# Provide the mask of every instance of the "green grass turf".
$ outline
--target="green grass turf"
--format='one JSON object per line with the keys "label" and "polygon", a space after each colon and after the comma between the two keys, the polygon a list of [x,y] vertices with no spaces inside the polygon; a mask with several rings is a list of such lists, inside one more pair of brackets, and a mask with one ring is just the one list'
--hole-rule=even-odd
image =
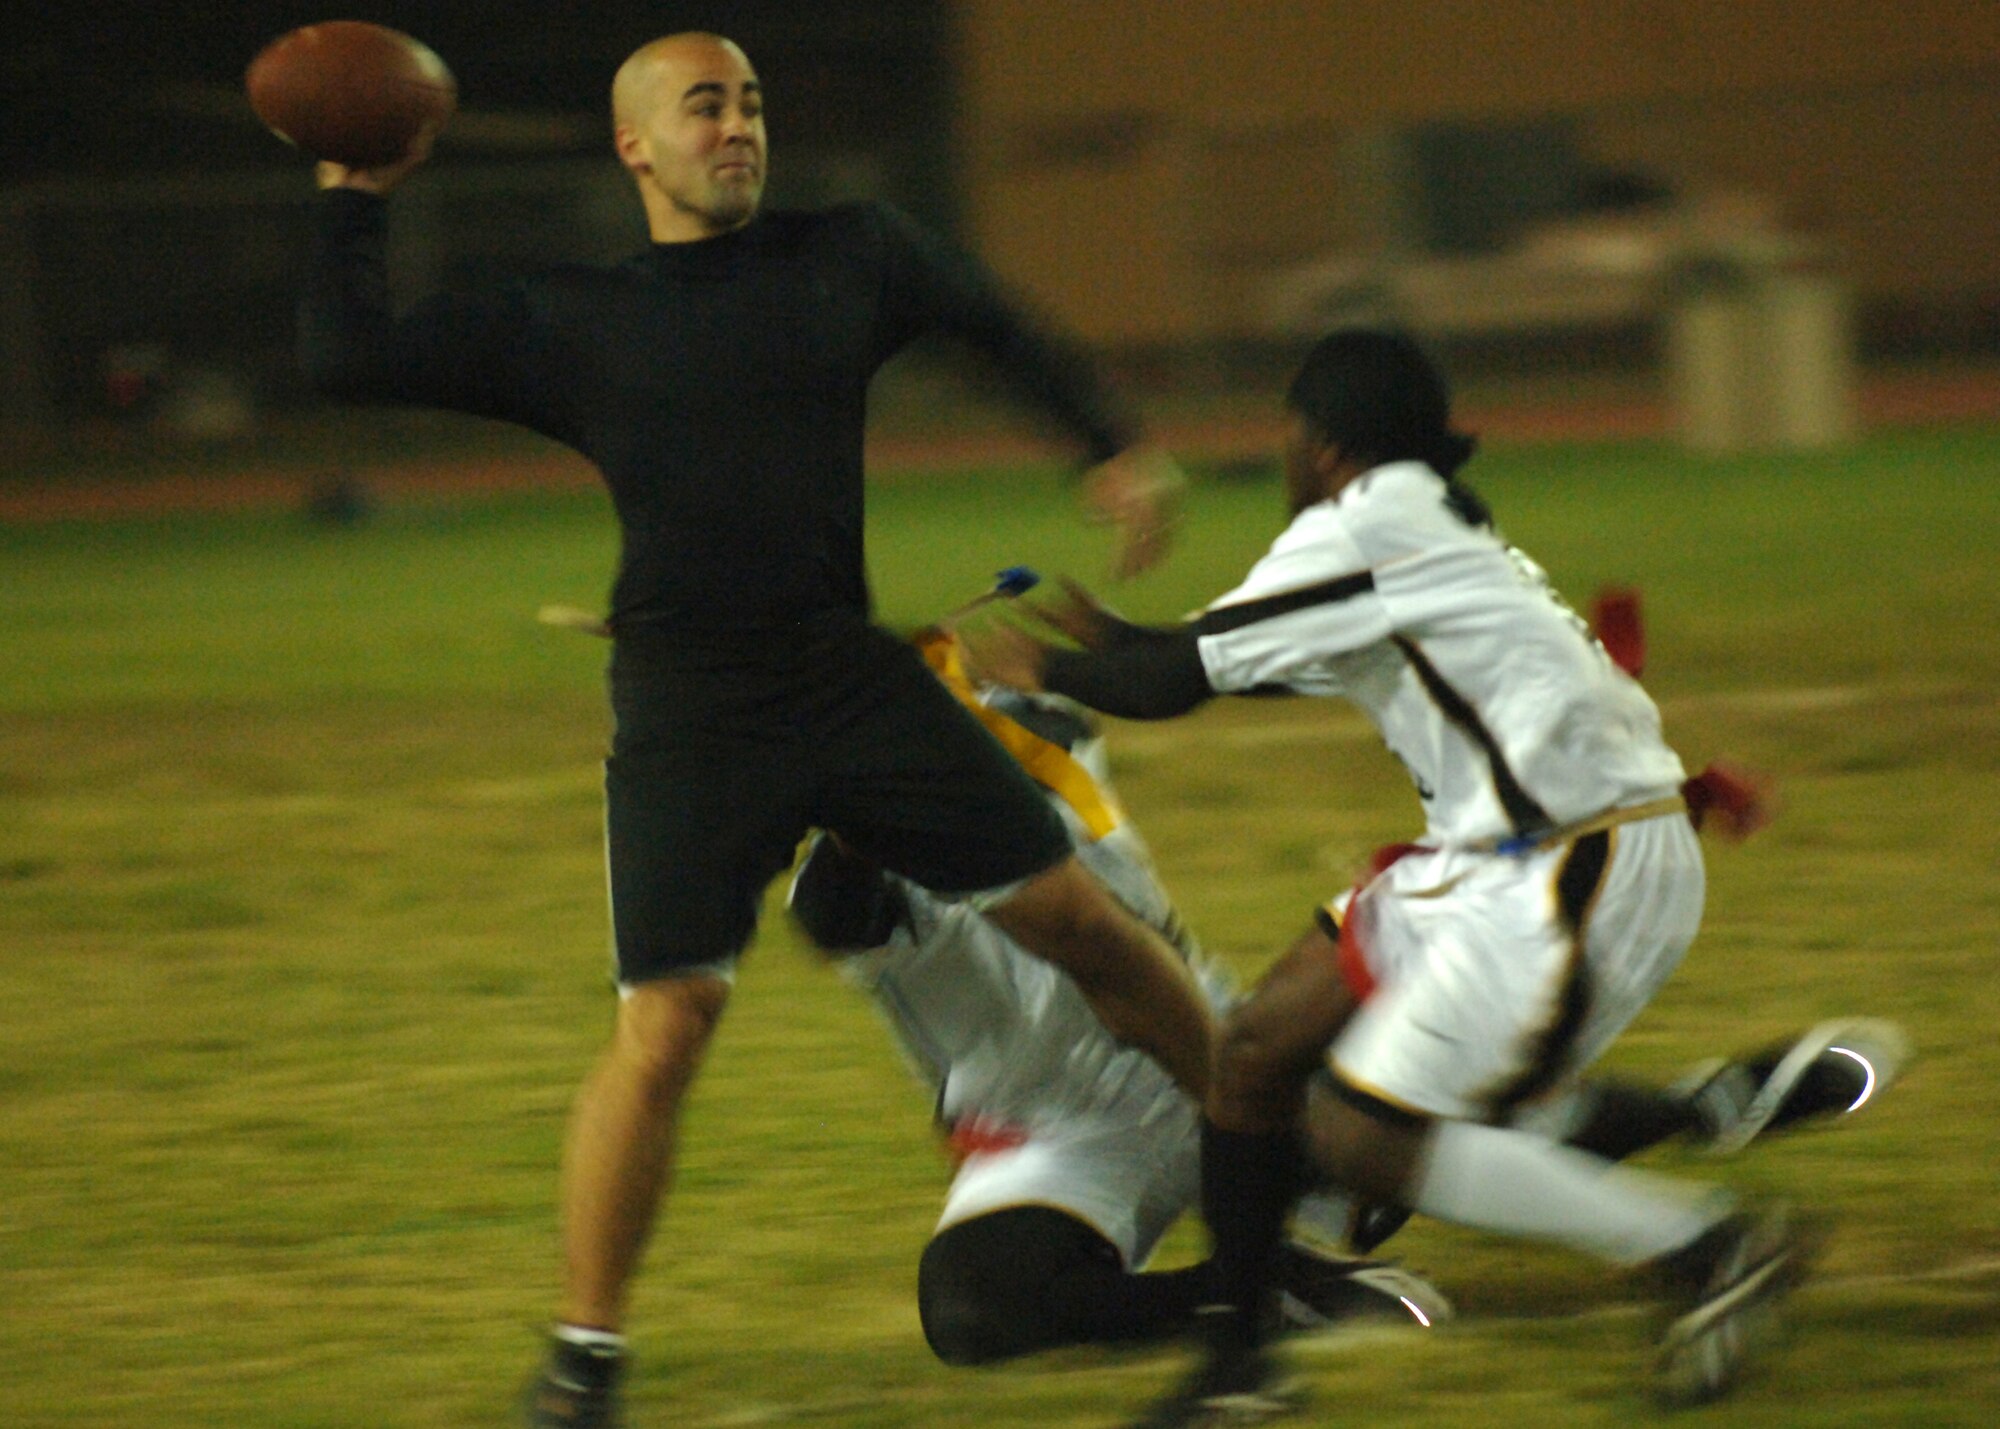
{"label": "green grass turf", "polygon": [[[504,1422],[553,1285],[553,1161],[570,1092],[608,1024],[595,763],[604,742],[600,645],[532,622],[542,602],[595,603],[616,553],[603,500],[569,496],[390,509],[354,530],[268,515],[0,529],[0,1302],[0,1423],[26,1425],[474,1426]],[[1909,1080],[1851,1127],[1765,1146],[1726,1168],[1656,1156],[1662,1168],[1805,1197],[1839,1221],[1824,1280],[1800,1299],[1793,1336],[1740,1398],[1690,1423],[1984,1425],[2000,1395],[1993,950],[2000,930],[2000,590],[1991,577],[2000,433],[1965,431],[1881,436],[1849,455],[1693,463],[1653,445],[1493,450],[1471,469],[1508,529],[1579,603],[1608,580],[1642,586],[1653,633],[1650,683],[1690,764],[1727,752],[1778,774],[1786,810],[1754,843],[1713,849],[1711,917],[1686,968],[1610,1059],[1645,1076],[1850,1010],[1903,1019],[1921,1051]],[[684,1164],[636,1301],[635,1424],[1111,1424],[1177,1373],[1179,1356],[1067,1354],[996,1372],[945,1372],[926,1357],[911,1302],[915,1263],[943,1184],[918,1095],[865,1007],[771,920],[692,1106]],[[1408,787],[1357,717],[1333,704],[1254,702],[1112,733],[1121,784],[1189,918],[1226,961],[1251,976],[1371,847],[1414,827]],[[1642,1328],[1617,1281],[1570,1257],[1420,1225],[1394,1245],[1458,1298],[1466,1318],[1452,1331],[1302,1355],[1324,1417],[1390,1425],[1621,1424],[1644,1419]],[[921,623],[1017,561],[1094,577],[1107,549],[1047,472],[883,485],[873,496],[874,574],[885,620]],[[1136,617],[1170,618],[1227,588],[1280,524],[1272,482],[1200,481],[1176,560],[1116,597]]]}

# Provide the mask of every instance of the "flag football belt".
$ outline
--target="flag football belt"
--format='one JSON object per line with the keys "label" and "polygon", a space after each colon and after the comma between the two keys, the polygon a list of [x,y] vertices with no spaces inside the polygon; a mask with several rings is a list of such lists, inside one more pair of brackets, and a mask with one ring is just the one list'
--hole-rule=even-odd
{"label": "flag football belt", "polygon": [[1524,855],[1560,846],[1584,837],[1622,825],[1688,811],[1687,799],[1679,793],[1642,803],[1610,809],[1593,816],[1542,831],[1517,835],[1470,845],[1475,849],[1510,855]]}

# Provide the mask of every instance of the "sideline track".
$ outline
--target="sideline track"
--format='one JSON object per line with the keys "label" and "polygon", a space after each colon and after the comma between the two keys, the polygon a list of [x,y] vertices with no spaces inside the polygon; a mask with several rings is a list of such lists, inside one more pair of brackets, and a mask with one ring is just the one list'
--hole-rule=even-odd
{"label": "sideline track", "polygon": [[[294,464],[220,474],[42,482],[31,475],[0,474],[0,523],[104,520],[192,513],[297,509],[328,479],[352,479],[381,501],[446,501],[534,491],[595,490],[598,477],[580,458],[560,454],[471,460],[429,459],[389,464]],[[1663,438],[1670,434],[1670,413],[1658,399],[1603,399],[1560,402],[1480,402],[1467,399],[1457,420],[1490,442],[1519,444]],[[2000,420],[2000,368],[1944,374],[1875,376],[1866,381],[1858,399],[1863,429]],[[892,477],[917,472],[947,474],[1050,459],[1051,447],[1017,431],[984,431],[945,437],[875,435],[868,443],[870,477]],[[1163,445],[1191,464],[1267,459],[1281,448],[1285,426],[1275,415],[1158,423],[1154,434]]]}

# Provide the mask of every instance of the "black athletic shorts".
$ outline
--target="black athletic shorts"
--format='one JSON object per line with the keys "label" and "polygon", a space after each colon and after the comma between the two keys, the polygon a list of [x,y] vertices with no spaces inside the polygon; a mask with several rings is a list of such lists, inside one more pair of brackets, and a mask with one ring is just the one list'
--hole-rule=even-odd
{"label": "black athletic shorts", "polygon": [[614,648],[610,679],[615,728],[606,774],[609,875],[618,977],[625,984],[728,966],[751,940],[765,888],[793,862],[798,842],[814,826],[831,830],[872,859],[938,893],[971,893],[1002,887],[1056,865],[1071,852],[1067,832],[1037,785],[929,671],[913,648],[855,613],[821,615],[783,636],[691,648],[686,640],[621,631]]}

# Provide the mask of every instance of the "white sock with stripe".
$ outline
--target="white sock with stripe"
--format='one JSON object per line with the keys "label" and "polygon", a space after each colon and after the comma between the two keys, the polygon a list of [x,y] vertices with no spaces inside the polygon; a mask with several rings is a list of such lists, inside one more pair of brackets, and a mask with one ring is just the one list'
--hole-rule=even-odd
{"label": "white sock with stripe", "polygon": [[1411,1208],[1435,1219],[1495,1232],[1561,1244],[1620,1265],[1635,1265],[1683,1247],[1729,1213],[1734,1203],[1729,1194],[1711,1186],[1696,1187],[1625,1168],[1530,1133],[1447,1120],[1437,1124],[1426,1161],[1413,1180]]}

